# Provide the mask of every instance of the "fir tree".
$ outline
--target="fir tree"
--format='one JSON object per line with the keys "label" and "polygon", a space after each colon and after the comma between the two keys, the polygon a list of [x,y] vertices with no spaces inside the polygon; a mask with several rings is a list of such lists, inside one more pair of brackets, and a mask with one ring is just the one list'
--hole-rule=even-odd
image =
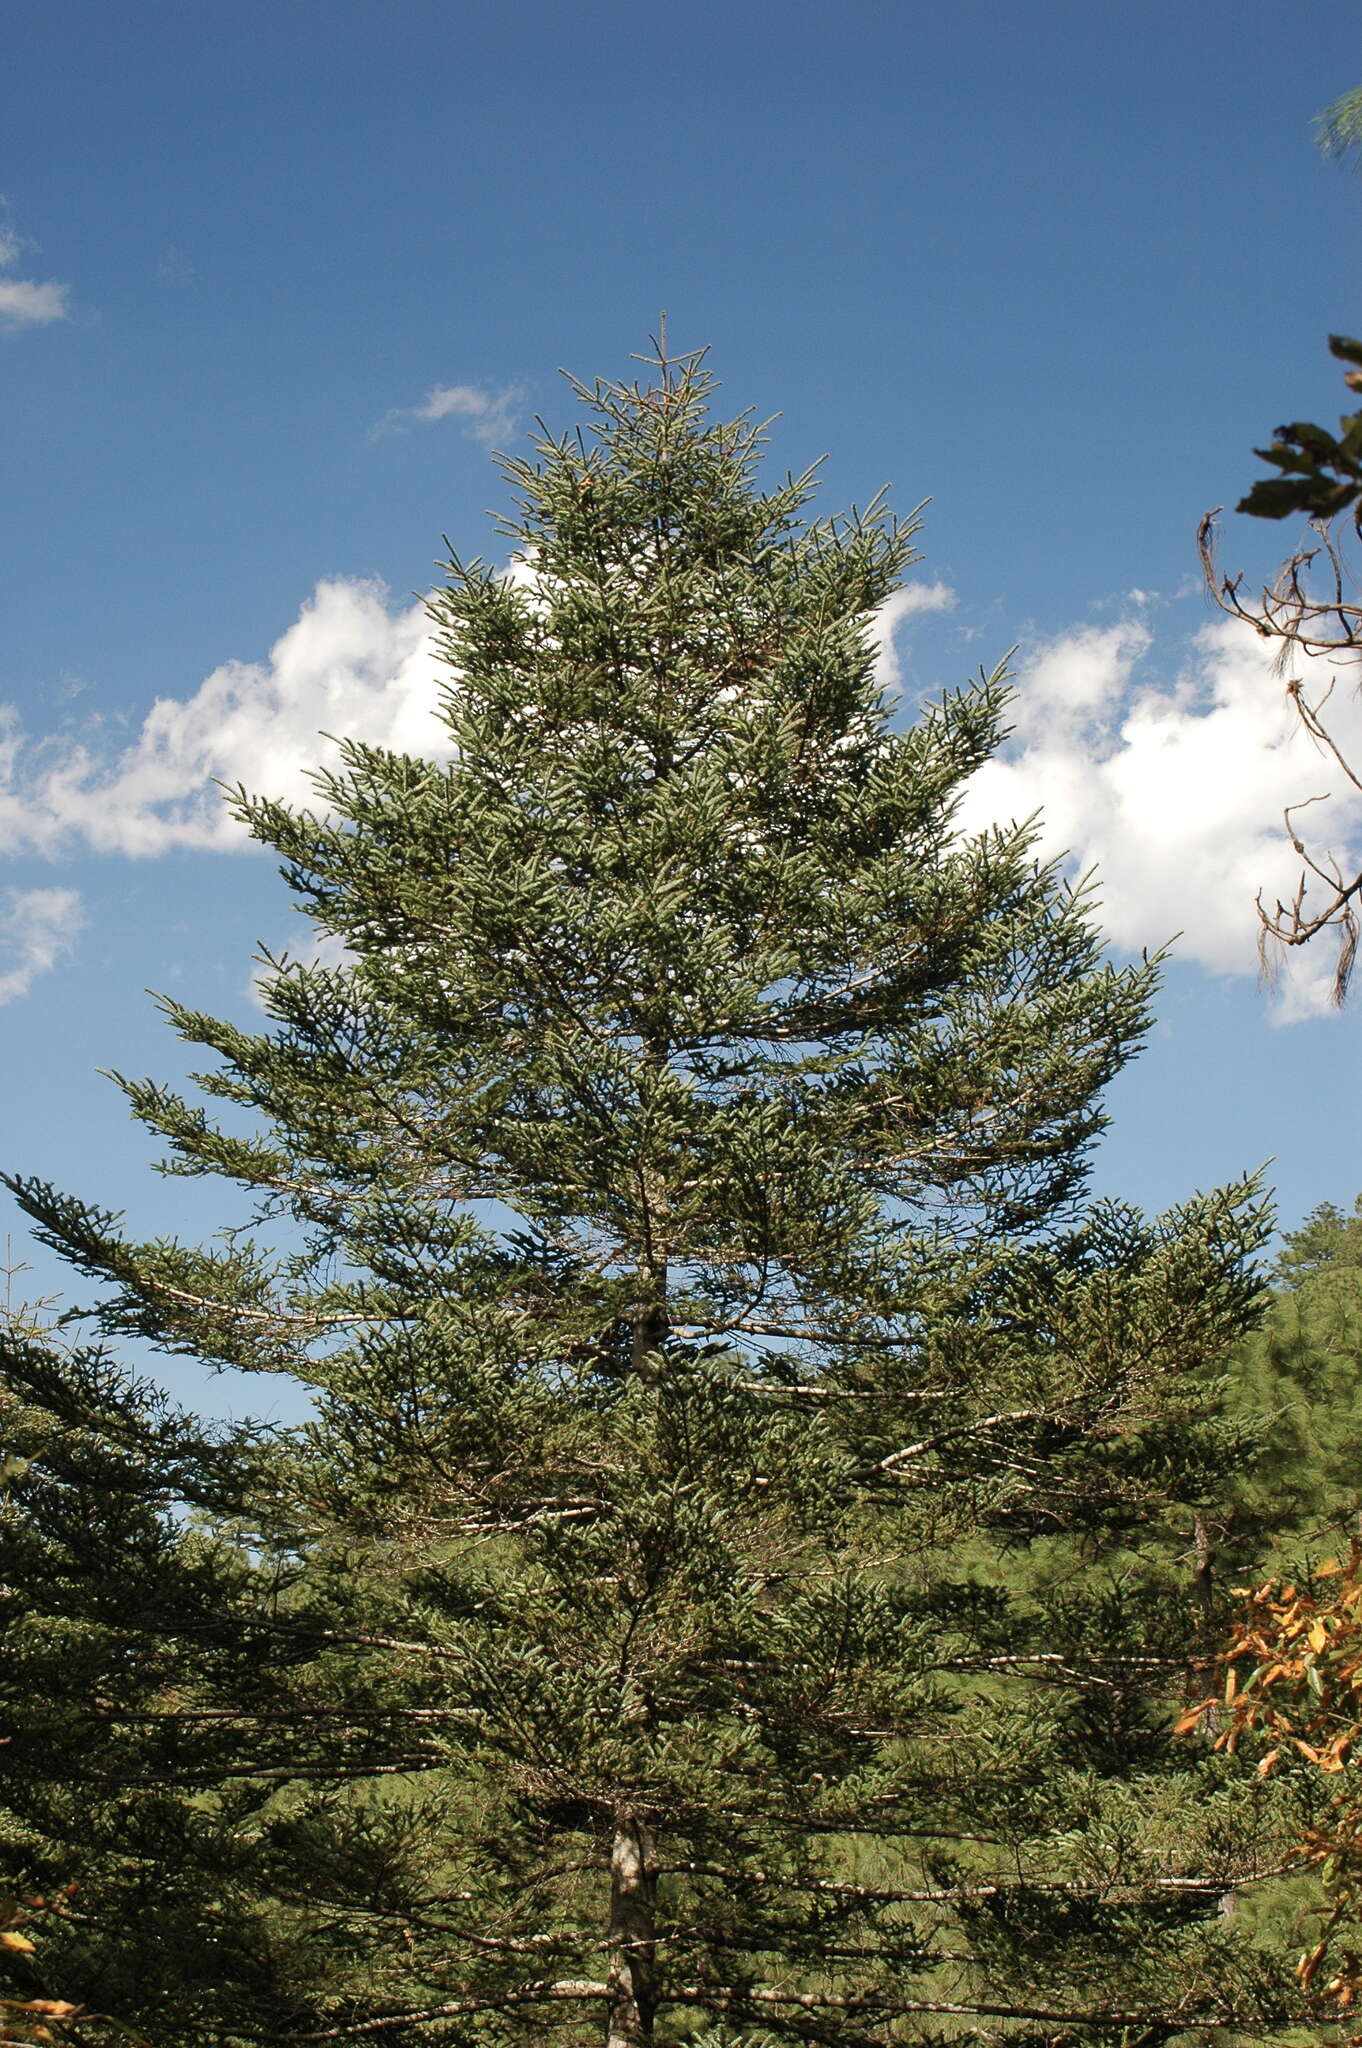
{"label": "fir tree", "polygon": [[[4,1853],[16,1881],[78,1883],[61,1981],[170,2041],[674,2042],[699,2039],[1160,2042],[1221,2022],[1261,2037],[1290,1999],[1216,1907],[1264,1855],[1263,1793],[1168,1726],[1198,1635],[1188,1533],[1238,1449],[1206,1376],[1255,1315],[1255,1210],[1241,1195],[1205,1198],[1159,1223],[1079,1204],[1101,1093],[1143,1031],[1154,970],[1106,965],[1084,904],[1034,861],[1026,828],[960,836],[958,793],[1003,737],[1005,677],[994,671],[898,728],[876,683],[867,622],[912,561],[912,532],[883,511],[806,523],[810,476],[759,487],[760,429],[707,419],[708,374],[691,358],[658,362],[653,384],[578,387],[592,426],[512,462],[514,573],[455,560],[433,610],[448,663],[449,766],[348,743],[313,812],[237,799],[339,964],[267,960],[268,1030],[252,1033],[168,1002],[173,1028],[207,1057],[200,1103],[147,1081],[122,1084],[177,1173],[219,1176],[247,1192],[254,1220],[205,1247],[129,1238],[119,1220],[28,1178],[10,1182],[43,1238],[101,1286],[92,1340],[72,1347],[15,1332],[5,1344],[5,1448],[32,1459],[4,1520],[10,1782]],[[212,1431],[180,1415],[114,1362],[124,1340],[300,1382],[314,1406],[297,1431]]]}

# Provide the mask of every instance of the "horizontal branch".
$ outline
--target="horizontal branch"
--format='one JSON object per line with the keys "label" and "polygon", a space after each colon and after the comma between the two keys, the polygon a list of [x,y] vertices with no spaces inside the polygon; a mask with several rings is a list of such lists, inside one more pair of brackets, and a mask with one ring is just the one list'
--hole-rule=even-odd
{"label": "horizontal branch", "polygon": [[[921,2014],[1049,2023],[1065,2026],[1162,2027],[1183,2031],[1204,2026],[1282,2025],[1296,2014],[1247,2015],[1204,2005],[1198,2008],[1096,2009],[1078,2010],[1005,2001],[917,2000],[884,1993],[801,1992],[765,1986],[741,1987],[692,1982],[664,1990],[657,2003],[663,2008],[686,2006],[737,2012],[784,2010],[876,2015],[887,2020]],[[407,2028],[542,2003],[594,2001],[608,1998],[610,1986],[595,1980],[540,1980],[483,1997],[467,1996],[434,2006],[381,2015],[328,2028],[258,2037],[273,2042],[298,2044],[368,2038]]]}
{"label": "horizontal branch", "polygon": [[1055,1411],[1047,1409],[1030,1409],[1014,1411],[1003,1411],[942,1430],[888,1455],[868,1469],[875,1472],[889,1472],[926,1454],[943,1443],[964,1437],[1001,1428],[1014,1423],[1046,1422],[1055,1420]]}
{"label": "horizontal branch", "polygon": [[1014,2021],[1038,2021],[1070,2026],[1166,2027],[1180,2032],[1199,2027],[1285,2025],[1298,2014],[1246,2015],[1211,2007],[1075,2010],[1020,2003],[906,1999],[878,1994],[803,1993],[762,1987],[746,1989],[692,1985],[677,1987],[659,2003],[715,2006],[723,2010],[790,2008],[801,2010],[875,2013],[889,2019],[910,2015],[983,2017]]}
{"label": "horizontal branch", "polygon": [[1296,1864],[1283,1864],[1246,1874],[1193,1877],[1151,1877],[1142,1881],[1085,1882],[1016,1878],[1006,1883],[978,1883],[959,1886],[911,1889],[869,1887],[828,1879],[785,1878],[759,1870],[751,1871],[699,1862],[659,1864],[659,1874],[710,1877],[723,1883],[829,1896],[867,1904],[950,1904],[1039,1894],[1078,1898],[1136,1900],[1152,1892],[1194,1896],[1218,1896],[1264,1882],[1297,1868]]}
{"label": "horizontal branch", "polygon": [[485,1997],[462,1997],[434,2007],[403,2011],[314,2031],[264,2035],[258,2038],[281,2043],[306,2043],[359,2038],[466,2016],[544,2002],[604,1999],[609,1995],[609,1985],[595,1980],[540,1980]]}

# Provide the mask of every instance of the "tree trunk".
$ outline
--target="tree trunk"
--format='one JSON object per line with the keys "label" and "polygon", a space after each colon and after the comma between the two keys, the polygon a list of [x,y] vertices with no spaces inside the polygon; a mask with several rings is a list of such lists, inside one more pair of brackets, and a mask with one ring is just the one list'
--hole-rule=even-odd
{"label": "tree trunk", "polygon": [[607,1982],[607,2048],[651,2048],[656,2002],[655,1925],[656,1875],[649,1832],[631,1807],[619,1807],[615,1814],[611,1861],[610,1965]]}
{"label": "tree trunk", "polygon": [[[633,1806],[624,1801],[615,1807],[610,1866],[611,1884],[606,2048],[651,2048],[656,2007],[656,1872],[650,1832]],[[663,1365],[663,1348],[668,1333],[666,1248],[662,1233],[667,1210],[666,1193],[654,1174],[645,1171],[641,1253],[638,1266],[640,1298],[633,1307],[630,1353],[630,1371],[646,1385],[655,1385]],[[650,1041],[649,1057],[665,1060],[665,1047]]]}
{"label": "tree trunk", "polygon": [[1215,1555],[1210,1528],[1204,1516],[1199,1512],[1194,1515],[1193,1548],[1194,1567],[1193,1586],[1194,1596],[1198,1609],[1198,1632],[1204,1636],[1209,1626],[1214,1604],[1214,1583],[1213,1576]]}
{"label": "tree trunk", "polygon": [[655,1384],[662,1364],[662,1350],[669,1332],[669,1325],[665,1307],[656,1303],[645,1303],[638,1306],[634,1312],[630,1351],[630,1365],[632,1373],[649,1385]]}

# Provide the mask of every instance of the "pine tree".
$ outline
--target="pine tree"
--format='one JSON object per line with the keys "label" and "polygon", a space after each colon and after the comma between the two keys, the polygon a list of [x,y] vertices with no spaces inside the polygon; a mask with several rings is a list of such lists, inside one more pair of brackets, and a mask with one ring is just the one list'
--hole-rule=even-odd
{"label": "pine tree", "polygon": [[[121,1084],[176,1174],[219,1176],[247,1193],[253,1219],[205,1247],[128,1237],[120,1220],[29,1178],[10,1182],[41,1236],[102,1290],[80,1343],[12,1333],[4,1345],[4,1447],[33,1460],[4,1517],[10,1789],[0,1848],[15,1880],[78,1884],[61,1980],[167,2043],[270,2039],[644,2044],[698,2040],[1162,2042],[1217,2022],[1262,2035],[1291,2001],[1217,1905],[1268,1853],[1269,1795],[1168,1726],[1201,1638],[1188,1535],[1239,1448],[1207,1375],[1255,1315],[1256,1210],[1244,1194],[1208,1197],[1157,1223],[1080,1202],[1103,1087],[1139,1042],[1155,970],[1105,964],[1084,902],[1033,860],[1027,828],[959,835],[958,793],[1004,735],[1005,676],[986,674],[898,728],[876,683],[867,623],[911,563],[913,531],[884,512],[806,521],[811,475],[760,488],[761,429],[709,420],[703,362],[685,357],[643,384],[577,386],[591,426],[510,462],[512,570],[453,560],[433,611],[449,665],[447,766],[348,743],[310,812],[238,795],[326,948],[263,963],[270,1028],[253,1033],[168,1002],[171,1025],[207,1059],[198,1101],[148,1081]],[[313,1406],[298,1430],[207,1429],[116,1362],[127,1342],[299,1382]]]}
{"label": "pine tree", "polygon": [[1231,1381],[1231,1407],[1262,1432],[1259,1448],[1236,1482],[1235,1547],[1245,1572],[1305,1569],[1308,1555],[1322,1556],[1355,1533],[1362,1508],[1362,1203],[1348,1216],[1331,1203],[1318,1205],[1295,1231],[1288,1233],[1274,1265],[1269,1311],[1235,1357]]}

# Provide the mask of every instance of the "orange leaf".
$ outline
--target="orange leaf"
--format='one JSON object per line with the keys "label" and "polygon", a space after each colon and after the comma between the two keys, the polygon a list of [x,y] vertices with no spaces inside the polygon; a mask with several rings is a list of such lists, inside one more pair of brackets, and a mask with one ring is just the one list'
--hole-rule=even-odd
{"label": "orange leaf", "polygon": [[33,1952],[35,1944],[28,1938],[17,1932],[10,1930],[0,1930],[0,1945],[8,1949],[24,1952]]}
{"label": "orange leaf", "polygon": [[1267,1775],[1280,1755],[1280,1746],[1268,1752],[1262,1759],[1258,1765],[1256,1775],[1261,1778]]}
{"label": "orange leaf", "polygon": [[1302,1957],[1297,1967],[1297,1975],[1303,1989],[1308,1990],[1312,1980],[1326,1951],[1327,1943],[1322,1941],[1312,1950]]}

